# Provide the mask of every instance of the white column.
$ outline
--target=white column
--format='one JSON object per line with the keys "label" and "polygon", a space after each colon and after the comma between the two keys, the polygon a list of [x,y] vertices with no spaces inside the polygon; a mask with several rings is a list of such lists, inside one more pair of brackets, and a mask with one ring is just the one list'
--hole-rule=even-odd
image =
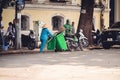
{"label": "white column", "polygon": [[115,19],[114,19],[116,23],[119,19],[119,0],[115,0],[115,9],[114,7],[115,11],[114,10],[115,14]]}
{"label": "white column", "polygon": [[18,24],[17,27],[18,25],[17,32],[17,45],[18,43],[17,48],[20,49],[21,47],[21,13],[17,13],[19,14],[17,15],[19,22],[18,20]]}

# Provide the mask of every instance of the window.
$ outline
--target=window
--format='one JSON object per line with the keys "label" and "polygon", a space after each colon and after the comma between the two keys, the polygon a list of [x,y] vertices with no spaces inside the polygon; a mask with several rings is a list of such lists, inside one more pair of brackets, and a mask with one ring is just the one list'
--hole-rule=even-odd
{"label": "window", "polygon": [[29,17],[25,15],[21,15],[21,30],[29,30]]}
{"label": "window", "polygon": [[58,27],[62,26],[64,23],[63,19],[64,21],[64,18],[60,16],[54,16],[52,19],[53,30],[58,30]]}

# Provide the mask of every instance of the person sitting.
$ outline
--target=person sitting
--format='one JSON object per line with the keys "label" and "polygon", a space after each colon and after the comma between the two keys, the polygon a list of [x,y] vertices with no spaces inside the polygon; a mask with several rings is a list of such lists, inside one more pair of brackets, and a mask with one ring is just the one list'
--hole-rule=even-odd
{"label": "person sitting", "polygon": [[72,30],[72,25],[70,25],[70,22],[67,18],[66,23],[64,26],[65,30],[65,35],[71,35],[73,31],[72,32],[73,28]]}
{"label": "person sitting", "polygon": [[13,42],[9,45],[13,47],[15,44],[15,28],[13,26],[12,22],[9,22],[8,25],[9,25],[6,33],[6,36],[8,36],[10,41]]}

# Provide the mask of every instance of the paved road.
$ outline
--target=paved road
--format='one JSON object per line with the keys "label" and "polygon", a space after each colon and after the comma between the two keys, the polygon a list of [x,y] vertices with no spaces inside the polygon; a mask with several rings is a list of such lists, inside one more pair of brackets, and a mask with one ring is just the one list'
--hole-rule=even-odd
{"label": "paved road", "polygon": [[19,54],[1,55],[0,58],[0,80],[120,80],[120,49],[112,49],[108,50],[101,49],[97,50],[90,50],[71,52],[56,52],[58,53],[52,52],[47,52],[42,54],[38,53],[34,54]]}

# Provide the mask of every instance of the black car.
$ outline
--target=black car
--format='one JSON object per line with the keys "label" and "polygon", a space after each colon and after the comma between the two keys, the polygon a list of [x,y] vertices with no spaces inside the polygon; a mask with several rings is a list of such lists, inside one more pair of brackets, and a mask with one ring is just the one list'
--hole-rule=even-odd
{"label": "black car", "polygon": [[114,24],[106,30],[102,31],[101,37],[102,45],[104,49],[109,49],[111,46],[116,45],[120,45],[120,22],[117,22]]}

